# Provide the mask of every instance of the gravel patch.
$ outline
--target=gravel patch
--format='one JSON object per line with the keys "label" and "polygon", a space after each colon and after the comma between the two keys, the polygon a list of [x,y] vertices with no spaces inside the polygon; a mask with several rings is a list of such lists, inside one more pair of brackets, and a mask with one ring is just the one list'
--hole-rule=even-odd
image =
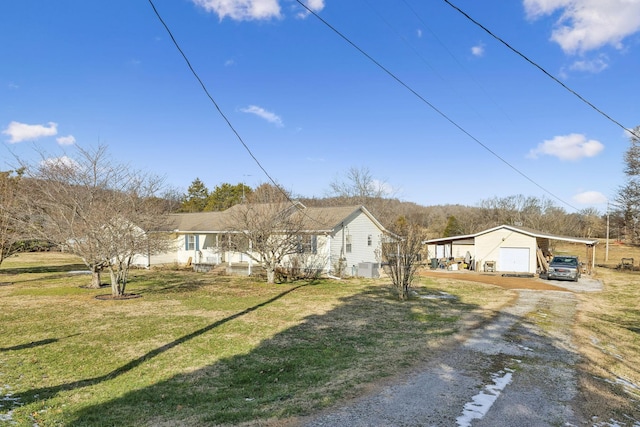
{"label": "gravel patch", "polygon": [[297,425],[308,427],[345,426],[363,427],[380,426],[501,426],[505,427],[575,425],[581,424],[571,409],[571,402],[578,392],[574,369],[578,356],[572,347],[570,326],[575,312],[577,301],[573,293],[558,291],[540,291],[520,290],[517,302],[504,310],[491,322],[473,333],[459,345],[433,357],[429,363],[418,371],[360,398],[306,419],[301,419]]}

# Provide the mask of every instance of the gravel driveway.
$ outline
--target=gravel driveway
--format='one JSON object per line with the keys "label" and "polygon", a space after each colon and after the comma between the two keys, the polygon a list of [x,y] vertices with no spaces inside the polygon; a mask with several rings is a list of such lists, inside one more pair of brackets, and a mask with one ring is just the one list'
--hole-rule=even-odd
{"label": "gravel driveway", "polygon": [[[457,344],[432,356],[430,362],[412,374],[380,387],[370,394],[312,417],[300,420],[298,425],[307,427],[330,426],[506,426],[576,426],[582,424],[572,410],[572,400],[576,395],[576,380],[574,366],[578,359],[571,342],[571,327],[576,310],[577,300],[573,292],[565,290],[542,290],[520,289],[516,303],[502,310],[493,321],[472,332]],[[600,283],[583,277],[578,284],[544,280],[544,283],[581,292],[598,290]],[[533,282],[541,279],[527,279]]]}

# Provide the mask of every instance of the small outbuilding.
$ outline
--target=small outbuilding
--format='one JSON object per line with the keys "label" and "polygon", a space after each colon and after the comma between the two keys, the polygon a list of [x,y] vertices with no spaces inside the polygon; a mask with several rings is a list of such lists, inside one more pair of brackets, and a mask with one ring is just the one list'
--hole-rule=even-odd
{"label": "small outbuilding", "polygon": [[460,260],[468,265],[470,269],[481,271],[509,272],[534,274],[546,271],[546,260],[550,252],[550,241],[561,241],[584,244],[586,253],[582,260],[589,274],[595,266],[595,247],[598,240],[555,235],[517,226],[501,225],[474,234],[432,239],[422,242],[427,245],[428,257],[433,260],[432,265],[442,265],[440,260]]}

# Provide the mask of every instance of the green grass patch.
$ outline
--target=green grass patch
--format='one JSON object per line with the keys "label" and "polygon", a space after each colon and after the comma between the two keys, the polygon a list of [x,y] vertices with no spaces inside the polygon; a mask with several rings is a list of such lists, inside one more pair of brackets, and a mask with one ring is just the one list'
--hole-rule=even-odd
{"label": "green grass patch", "polygon": [[464,318],[491,313],[483,308],[510,300],[509,292],[478,284],[453,285],[431,280],[418,284],[417,293],[439,295],[445,286],[449,298],[435,299],[416,298],[403,302],[394,299],[385,280],[326,280],[270,285],[248,278],[222,277],[188,271],[132,271],[129,291],[142,297],[123,301],[99,301],[94,296],[109,293],[109,289],[91,290],[82,288],[90,277],[70,273],[78,260],[54,256],[49,266],[41,253],[36,264],[27,254],[7,260],[0,273],[0,325],[0,398],[11,397],[0,409],[3,418],[12,410],[9,425],[28,426],[106,426],[235,424],[309,413],[361,392],[367,384],[397,373],[425,359],[449,336],[464,328]]}

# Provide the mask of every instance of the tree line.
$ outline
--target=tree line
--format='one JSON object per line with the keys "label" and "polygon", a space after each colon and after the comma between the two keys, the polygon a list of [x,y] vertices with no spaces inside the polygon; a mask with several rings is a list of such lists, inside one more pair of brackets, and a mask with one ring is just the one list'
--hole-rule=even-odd
{"label": "tree line", "polygon": [[[631,135],[629,147],[624,156],[626,181],[618,190],[607,213],[590,208],[571,213],[546,198],[518,195],[483,199],[476,206],[452,205],[425,206],[399,200],[384,182],[375,179],[367,168],[352,168],[334,180],[323,197],[314,198],[297,196],[276,184],[264,183],[254,188],[243,183],[221,183],[211,190],[197,177],[182,196],[167,188],[162,178],[115,161],[110,158],[104,145],[90,151],[76,146],[75,157],[50,158],[42,153],[38,162],[19,162],[13,170],[0,172],[0,263],[11,254],[26,250],[36,242],[55,245],[78,255],[92,272],[91,287],[101,286],[101,272],[108,271],[111,277],[112,295],[121,297],[125,292],[129,268],[136,254],[149,254],[166,250],[168,242],[161,233],[152,232],[164,229],[170,213],[183,212],[223,211],[238,205],[273,203],[283,207],[296,201],[306,206],[330,206],[363,205],[399,240],[392,241],[398,256],[393,257],[402,294],[407,292],[418,250],[416,244],[425,239],[470,234],[502,224],[520,226],[552,234],[600,239],[606,236],[632,244],[640,242],[640,126]],[[237,223],[238,231],[254,242],[267,242],[274,231],[267,230],[271,221],[262,214],[263,223],[254,227]],[[274,258],[268,268],[273,272],[281,260]],[[290,252],[300,243],[292,235]]]}
{"label": "tree line", "polygon": [[[404,221],[421,228],[425,235],[432,238],[471,234],[502,224],[519,226],[553,234],[580,237],[595,238],[606,237],[606,213],[602,213],[593,208],[587,208],[577,212],[570,213],[546,198],[518,195],[482,199],[477,206],[455,205],[440,205],[424,206],[411,202],[407,202],[381,192],[379,184],[374,184],[371,172],[365,168],[358,169],[352,168],[337,182],[332,183],[324,197],[315,198],[293,196],[291,192],[281,189],[284,198],[298,201],[309,207],[324,207],[354,205],[363,205],[389,230],[395,228],[398,221]],[[196,212],[224,210],[245,200],[248,204],[255,200],[265,200],[261,193],[273,194],[274,185],[264,183],[255,188],[241,183],[234,185],[226,183],[220,184],[211,192],[200,179],[196,178],[182,197],[179,212]],[[618,216],[611,212],[612,224],[619,225]],[[613,235],[618,236],[617,230]]]}

